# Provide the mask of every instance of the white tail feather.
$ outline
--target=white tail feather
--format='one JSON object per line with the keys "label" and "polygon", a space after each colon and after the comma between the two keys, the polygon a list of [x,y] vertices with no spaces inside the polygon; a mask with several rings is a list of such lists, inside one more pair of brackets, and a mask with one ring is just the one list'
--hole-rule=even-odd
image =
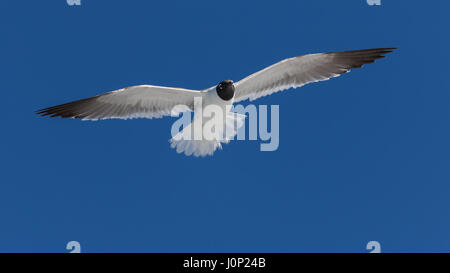
{"label": "white tail feather", "polygon": [[237,133],[239,128],[243,126],[245,122],[245,115],[240,114],[232,112],[228,112],[226,115],[226,121],[222,129],[218,133],[219,137],[212,140],[205,139],[205,138],[202,134],[202,140],[193,140],[193,133],[192,126],[196,121],[195,119],[190,125],[185,128],[175,136],[168,141],[171,143],[171,148],[176,149],[177,153],[183,153],[188,156],[193,155],[197,157],[199,156],[203,157],[208,155],[212,155],[218,148],[221,149],[222,147],[222,143],[228,143]]}

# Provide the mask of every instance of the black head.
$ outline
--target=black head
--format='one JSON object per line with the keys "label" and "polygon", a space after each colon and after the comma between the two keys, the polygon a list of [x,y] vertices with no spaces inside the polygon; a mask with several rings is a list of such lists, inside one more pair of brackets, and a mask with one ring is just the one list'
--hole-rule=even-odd
{"label": "black head", "polygon": [[230,100],[234,97],[235,89],[234,84],[232,80],[225,80],[218,84],[216,88],[217,93],[220,98],[226,101]]}

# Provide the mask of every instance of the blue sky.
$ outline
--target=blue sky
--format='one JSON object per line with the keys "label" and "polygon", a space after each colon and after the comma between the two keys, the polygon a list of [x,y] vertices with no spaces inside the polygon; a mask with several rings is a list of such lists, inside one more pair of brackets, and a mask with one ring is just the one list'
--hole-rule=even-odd
{"label": "blue sky", "polygon": [[[448,71],[450,39],[448,35],[448,1],[382,1],[382,6],[368,6],[365,1],[158,1],[102,1],[82,0],[81,7],[70,7],[63,1],[11,1],[3,1],[0,13],[0,71],[2,102],[1,113],[0,252],[64,252],[67,241],[80,241],[83,252],[365,252],[367,241],[378,240],[383,252],[450,252],[450,120]],[[400,48],[385,59],[339,78],[259,99],[256,104],[280,104],[280,146],[276,152],[259,152],[259,141],[232,142],[212,157],[194,158],[176,154],[169,146],[171,119],[89,122],[41,118],[33,113],[37,109],[137,84],[149,84],[201,89],[212,86],[225,79],[238,80],[284,58],[310,53],[392,46]]]}

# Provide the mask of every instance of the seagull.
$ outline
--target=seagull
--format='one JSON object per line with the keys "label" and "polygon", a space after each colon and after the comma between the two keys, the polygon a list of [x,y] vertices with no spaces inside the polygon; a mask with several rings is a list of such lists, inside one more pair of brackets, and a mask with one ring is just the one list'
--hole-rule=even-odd
{"label": "seagull", "polygon": [[[242,125],[245,116],[232,112],[226,107],[245,100],[252,101],[261,97],[292,88],[297,88],[309,83],[328,80],[348,72],[352,69],[371,63],[396,49],[397,48],[377,48],[373,49],[309,54],[285,59],[261,70],[235,83],[231,80],[221,81],[218,85],[202,90],[198,90],[148,85],[141,85],[129,87],[105,93],[95,96],[39,110],[35,113],[42,116],[80,119],[85,120],[146,118],[160,118],[164,116],[175,116],[184,111],[194,111],[194,118],[190,125],[169,140],[172,147],[178,152],[187,155],[201,156],[212,155],[217,148],[222,148],[221,143],[228,143],[229,138],[215,139],[189,139],[185,137],[200,120],[205,124],[205,118],[196,113],[196,101],[200,101],[201,106],[216,105],[225,111],[226,119]],[[227,128],[223,128],[216,131],[224,132]],[[233,130],[232,137],[237,133]]]}

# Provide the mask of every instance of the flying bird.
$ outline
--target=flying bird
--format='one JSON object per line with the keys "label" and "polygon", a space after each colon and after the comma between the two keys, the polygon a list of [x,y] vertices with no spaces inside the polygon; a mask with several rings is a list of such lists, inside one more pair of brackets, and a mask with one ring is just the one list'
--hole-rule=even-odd
{"label": "flying bird", "polygon": [[[297,88],[309,83],[327,80],[348,72],[354,68],[359,68],[378,59],[383,58],[385,54],[392,52],[396,48],[377,48],[372,49],[311,54],[285,59],[253,74],[235,83],[231,80],[222,81],[218,85],[202,90],[195,90],[148,85],[134,86],[63,104],[39,110],[35,113],[43,116],[80,119],[85,120],[116,119],[145,118],[160,118],[164,116],[174,116],[185,110],[194,111],[194,121],[171,139],[171,147],[176,149],[178,153],[197,156],[212,155],[217,148],[222,148],[221,143],[227,143],[230,139],[186,139],[182,137],[191,132],[196,123],[200,120],[205,124],[205,117],[200,117],[195,111],[195,102],[200,100],[203,107],[210,105],[216,105],[225,111],[226,119],[242,125],[245,116],[230,112],[226,107],[247,99],[251,101],[270,94],[291,88]],[[223,133],[227,128],[217,130]],[[234,129],[231,137],[237,133]]]}

